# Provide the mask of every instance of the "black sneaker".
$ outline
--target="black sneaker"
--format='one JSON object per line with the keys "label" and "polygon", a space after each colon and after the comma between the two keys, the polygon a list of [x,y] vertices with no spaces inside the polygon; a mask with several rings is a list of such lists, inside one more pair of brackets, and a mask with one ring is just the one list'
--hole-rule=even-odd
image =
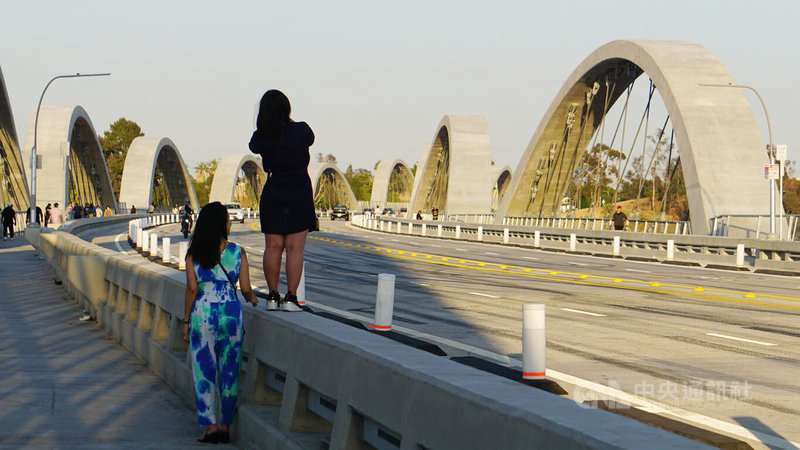
{"label": "black sneaker", "polygon": [[296,295],[287,293],[284,297],[281,307],[282,311],[287,312],[299,312],[303,310],[299,305]]}
{"label": "black sneaker", "polygon": [[278,311],[280,308],[280,301],[281,303],[280,295],[278,291],[270,291],[267,298],[266,305],[266,311]]}

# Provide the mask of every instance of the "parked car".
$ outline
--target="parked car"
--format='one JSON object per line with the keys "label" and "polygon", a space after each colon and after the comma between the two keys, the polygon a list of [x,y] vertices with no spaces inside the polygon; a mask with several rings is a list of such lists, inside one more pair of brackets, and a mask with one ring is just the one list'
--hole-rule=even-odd
{"label": "parked car", "polygon": [[347,206],[343,205],[334,205],[331,211],[330,216],[332,221],[338,218],[342,218],[345,220],[349,220],[349,212]]}
{"label": "parked car", "polygon": [[394,211],[393,208],[388,208],[388,207],[383,209],[382,215],[394,215]]}
{"label": "parked car", "polygon": [[233,221],[239,221],[240,223],[244,223],[245,215],[244,210],[239,203],[230,203],[223,205],[227,208],[230,220]]}

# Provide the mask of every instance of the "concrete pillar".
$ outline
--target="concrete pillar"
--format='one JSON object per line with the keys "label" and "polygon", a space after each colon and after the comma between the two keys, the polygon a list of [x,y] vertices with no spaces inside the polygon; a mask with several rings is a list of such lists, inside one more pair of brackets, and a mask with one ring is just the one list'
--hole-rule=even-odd
{"label": "concrete pillar", "polygon": [[158,236],[155,232],[150,235],[150,255],[153,256],[157,256],[158,254]]}
{"label": "concrete pillar", "polygon": [[534,235],[534,247],[540,247],[540,232],[539,230],[535,230]]}
{"label": "concrete pillar", "polygon": [[504,228],[503,237],[503,243],[508,244],[509,242],[509,230],[508,228]]}
{"label": "concrete pillar", "polygon": [[614,256],[619,256],[620,252],[620,237],[618,236],[614,236],[613,241],[612,251]]}
{"label": "concrete pillar", "polygon": [[737,244],[736,257],[736,266],[739,267],[744,267],[744,252],[745,248],[744,244]]}
{"label": "concrete pillar", "polygon": [[441,224],[440,224],[438,225],[437,226],[437,235],[438,237],[442,237],[443,228]]}
{"label": "concrete pillar", "polygon": [[378,275],[378,281],[376,299],[375,317],[374,324],[370,324],[371,328],[381,331],[387,331],[391,329],[392,323],[394,297],[395,275],[383,273]]}
{"label": "concrete pillar", "polygon": [[143,232],[142,241],[142,251],[145,252],[149,252],[150,250],[150,232],[146,230]]}
{"label": "concrete pillar", "polygon": [[184,241],[179,243],[179,255],[178,253],[179,261],[179,269],[181,270],[185,270],[186,268],[186,262],[185,264],[186,255],[188,248],[188,243]]}
{"label": "concrete pillar", "polygon": [[483,239],[483,227],[478,225],[477,236],[478,241],[482,241]]}
{"label": "concrete pillar", "polygon": [[162,239],[162,263],[171,263],[171,247],[170,249],[171,242],[171,238],[167,237]]}
{"label": "concrete pillar", "polygon": [[456,239],[460,239],[461,237],[461,227],[460,225],[456,225],[455,236]]}
{"label": "concrete pillar", "polygon": [[674,243],[675,244],[674,240],[668,240],[667,243],[667,259],[668,261],[672,261],[674,259],[675,247]]}
{"label": "concrete pillar", "polygon": [[577,238],[575,233],[571,233],[570,235],[569,248],[570,251],[576,251]]}
{"label": "concrete pillar", "polygon": [[422,236],[426,236],[426,224],[423,223],[422,225],[421,234]]}
{"label": "concrete pillar", "polygon": [[528,303],[522,305],[522,312],[523,316],[522,321],[522,351],[523,367],[522,371],[523,379],[545,379],[546,365],[545,355],[546,351],[545,316],[545,305],[537,303]]}

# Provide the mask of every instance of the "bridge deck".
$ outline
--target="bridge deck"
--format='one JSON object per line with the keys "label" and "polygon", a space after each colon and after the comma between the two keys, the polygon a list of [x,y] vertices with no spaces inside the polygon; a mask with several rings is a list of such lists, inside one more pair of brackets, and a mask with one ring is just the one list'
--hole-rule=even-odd
{"label": "bridge deck", "polygon": [[49,265],[37,258],[33,249],[21,236],[9,241],[0,241],[0,381],[0,448],[38,447],[55,448],[181,448],[195,446],[194,440],[200,433],[193,410],[130,352],[113,339],[95,322],[79,322],[80,309],[54,281],[53,272]]}

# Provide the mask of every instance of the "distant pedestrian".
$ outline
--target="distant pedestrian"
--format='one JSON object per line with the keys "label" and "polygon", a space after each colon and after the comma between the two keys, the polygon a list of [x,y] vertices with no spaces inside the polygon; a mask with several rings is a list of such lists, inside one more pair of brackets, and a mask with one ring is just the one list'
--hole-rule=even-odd
{"label": "distant pedestrian", "polygon": [[151,203],[147,211],[148,214],[154,214],[155,212],[155,208],[153,204]]}
{"label": "distant pedestrian", "polygon": [[130,211],[131,214],[135,214],[136,213],[136,209],[135,205],[132,205]]}
{"label": "distant pedestrian", "polygon": [[69,220],[73,220],[74,218],[74,206],[72,202],[69,202],[65,212],[66,214],[66,219]]}
{"label": "distant pedestrian", "polygon": [[73,208],[73,219],[76,220],[83,218],[84,212],[82,206],[78,203],[77,202]]}
{"label": "distant pedestrian", "polygon": [[60,225],[62,222],[62,217],[63,213],[59,207],[59,203],[54,203],[54,207],[51,209],[50,214],[50,223],[54,225]]}
{"label": "distant pedestrian", "polygon": [[416,214],[416,220],[422,220],[422,216],[421,211],[420,209]]}
{"label": "distant pedestrian", "polygon": [[13,239],[14,235],[14,227],[16,224],[16,214],[13,208],[13,203],[9,202],[4,209],[0,213],[0,220],[2,221],[3,229],[3,240],[5,241],[8,239]]}
{"label": "distant pedestrian", "polygon": [[626,215],[622,212],[622,208],[618,205],[615,212],[612,216],[612,222],[615,230],[624,230],[628,220]]}
{"label": "distant pedestrian", "polygon": [[[36,206],[36,217],[37,223],[42,224],[43,222],[43,216],[41,208],[38,206]],[[26,224],[30,223],[31,213],[31,207],[30,207],[26,209],[25,221],[26,219]]]}
{"label": "distant pedestrian", "polygon": [[431,212],[432,214],[432,219],[434,220],[438,220],[439,216],[439,209],[435,206],[434,206]]}
{"label": "distant pedestrian", "polygon": [[[183,329],[183,339],[190,343],[192,368],[198,423],[205,431],[198,441],[207,443],[230,442],[230,429],[237,406],[243,330],[243,308],[237,296],[236,283],[238,279],[243,297],[255,307],[258,302],[250,283],[248,260],[241,246],[227,240],[231,226],[227,208],[217,201],[202,207],[186,256],[186,284]],[[216,409],[215,379],[218,383],[221,405],[221,422],[216,419]]]}
{"label": "distant pedestrian", "polygon": [[105,210],[104,211],[103,215],[104,217],[113,216],[113,211],[110,207],[110,205],[107,205]]}
{"label": "distant pedestrian", "polygon": [[52,208],[52,207],[51,203],[47,203],[45,210],[44,221],[44,227],[47,227],[50,222],[50,212]]}

